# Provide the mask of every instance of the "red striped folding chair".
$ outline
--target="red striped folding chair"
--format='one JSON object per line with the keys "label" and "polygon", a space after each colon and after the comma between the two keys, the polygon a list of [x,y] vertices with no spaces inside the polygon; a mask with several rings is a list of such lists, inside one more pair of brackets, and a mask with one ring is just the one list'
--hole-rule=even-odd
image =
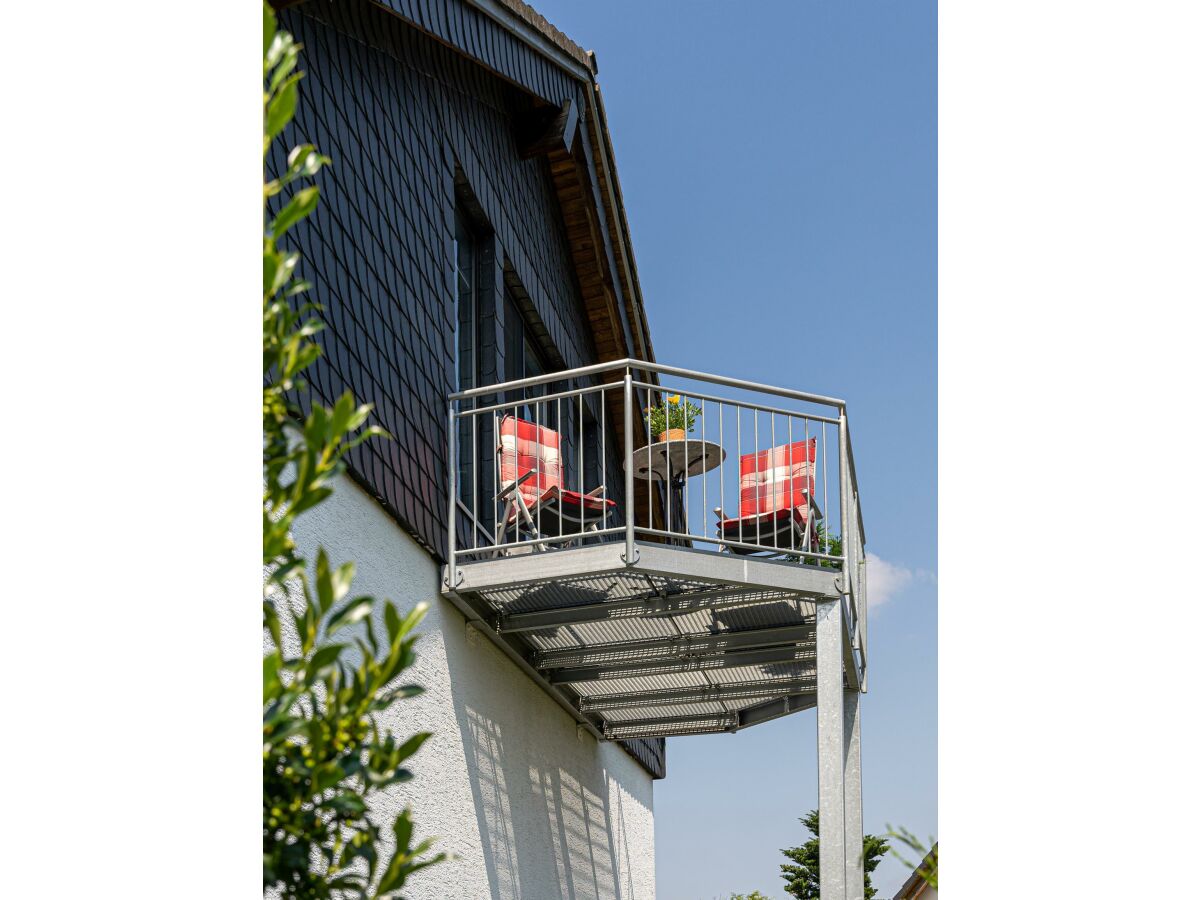
{"label": "red striped folding chair", "polygon": [[557,431],[506,414],[500,424],[500,491],[496,499],[504,504],[504,511],[497,523],[496,545],[506,542],[511,531],[518,540],[522,529],[538,539],[597,530],[606,512],[617,505],[603,496],[606,488],[602,485],[585,494],[563,489],[560,450],[560,436]]}
{"label": "red striped folding chair", "polygon": [[805,551],[815,549],[816,522],[823,517],[813,498],[815,487],[816,438],[740,456],[740,506],[738,518],[726,518],[720,508],[716,508],[718,536],[731,543],[722,546],[729,551],[742,554],[788,550]]}

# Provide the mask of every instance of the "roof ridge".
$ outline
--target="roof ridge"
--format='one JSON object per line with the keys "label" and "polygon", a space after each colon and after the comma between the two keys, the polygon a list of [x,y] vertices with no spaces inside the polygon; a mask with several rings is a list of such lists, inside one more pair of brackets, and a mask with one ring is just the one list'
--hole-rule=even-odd
{"label": "roof ridge", "polygon": [[521,0],[498,0],[498,2],[546,37],[580,63],[591,71],[593,64],[588,52],[550,22],[534,8]]}

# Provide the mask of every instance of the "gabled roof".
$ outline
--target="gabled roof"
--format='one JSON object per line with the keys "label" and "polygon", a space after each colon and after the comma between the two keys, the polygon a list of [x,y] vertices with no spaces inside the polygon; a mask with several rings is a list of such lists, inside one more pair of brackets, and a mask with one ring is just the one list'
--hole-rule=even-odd
{"label": "gabled roof", "polygon": [[590,69],[594,67],[594,54],[590,54],[577,44],[528,4],[520,0],[496,0],[499,4],[505,7],[551,41],[558,47],[582,65]]}

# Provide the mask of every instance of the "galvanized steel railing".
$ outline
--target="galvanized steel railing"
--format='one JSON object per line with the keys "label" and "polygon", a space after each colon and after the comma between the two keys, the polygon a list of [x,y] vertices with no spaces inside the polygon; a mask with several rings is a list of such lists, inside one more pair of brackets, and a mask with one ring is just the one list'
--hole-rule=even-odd
{"label": "galvanized steel railing", "polygon": [[[663,365],[627,359],[461,391],[449,396],[449,500],[448,557],[451,587],[460,563],[521,553],[549,552],[566,547],[623,541],[626,565],[636,564],[640,539],[718,552],[766,555],[798,565],[839,569],[848,625],[860,666],[865,652],[865,569],[865,540],[845,404],[843,400]],[[565,524],[559,516],[548,530],[543,503],[513,504],[521,486],[501,478],[500,433],[506,415],[558,432],[560,472],[548,473],[540,456],[527,476],[539,485],[544,475],[557,475],[560,489],[617,500],[615,509],[605,504],[594,521]],[[815,441],[815,459],[806,457],[813,490],[804,500],[818,528],[788,529],[788,536],[763,537],[763,517],[741,516],[740,458],[753,454],[752,472],[766,449],[794,446]],[[693,429],[670,441],[657,441],[651,426],[654,408],[684,408],[690,403],[698,410]],[[460,525],[465,518],[467,539],[459,540]],[[766,493],[783,489],[773,480]],[[718,530],[718,521],[738,521]]]}

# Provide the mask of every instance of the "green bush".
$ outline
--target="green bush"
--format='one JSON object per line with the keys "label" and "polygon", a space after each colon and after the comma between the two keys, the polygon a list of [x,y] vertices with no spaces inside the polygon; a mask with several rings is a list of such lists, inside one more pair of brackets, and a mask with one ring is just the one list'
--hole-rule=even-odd
{"label": "green bush", "polygon": [[[278,242],[316,207],[320,190],[313,184],[284,197],[286,189],[317,174],[330,160],[306,143],[290,150],[282,176],[264,183],[263,308],[263,538],[265,654],[263,660],[263,888],[288,898],[393,898],[411,875],[445,856],[426,856],[431,840],[414,843],[412,813],[405,809],[390,826],[393,848],[380,850],[380,828],[367,817],[369,795],[413,777],[402,765],[430,736],[423,731],[399,743],[379,727],[375,718],[398,701],[421,693],[419,685],[394,683],[414,661],[413,630],[428,609],[423,603],[403,617],[391,602],[381,604],[386,640],[376,635],[374,598],[349,596],[355,564],[332,565],[323,548],[317,551],[314,573],[297,550],[291,531],[297,517],[329,498],[348,449],[383,432],[365,425],[370,410],[345,393],[331,409],[314,403],[305,418],[293,399],[305,387],[301,373],[321,355],[313,336],[323,327],[299,299],[308,286],[295,276],[300,254],[282,249]],[[296,71],[299,49],[288,32],[278,30],[272,10],[264,4],[264,156],[294,115],[302,73]]]}

